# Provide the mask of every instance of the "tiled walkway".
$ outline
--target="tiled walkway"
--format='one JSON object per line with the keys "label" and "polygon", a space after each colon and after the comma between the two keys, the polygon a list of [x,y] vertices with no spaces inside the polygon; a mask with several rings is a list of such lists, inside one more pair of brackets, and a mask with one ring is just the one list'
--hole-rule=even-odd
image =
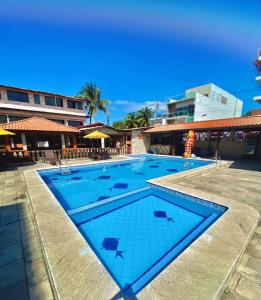
{"label": "tiled walkway", "polygon": [[19,169],[15,168],[9,168],[5,171],[0,172],[0,193],[1,197],[0,208],[0,298],[5,300],[18,299],[53,299],[53,295],[50,286],[45,266],[39,244],[34,228],[29,208],[27,204],[23,178],[20,174]]}
{"label": "tiled walkway", "polygon": [[[206,173],[198,174],[189,178],[178,181],[178,184],[199,190],[229,198],[243,202],[257,209],[261,216],[261,163],[242,162],[242,163],[233,164],[231,168],[217,168]],[[246,299],[261,300],[261,222],[260,222],[253,237],[242,258],[235,273],[229,283],[227,288],[222,296],[222,300],[240,300]]]}
{"label": "tiled walkway", "polygon": [[[33,225],[34,219],[27,202],[22,171],[28,168],[33,168],[32,167],[10,167],[3,171],[0,171],[0,299],[10,300],[11,299],[54,299],[44,262],[39,240]],[[244,202],[256,208],[261,213],[261,164],[256,163],[254,164],[247,163],[238,165],[241,168],[246,168],[244,170],[233,168],[217,168],[201,175],[198,174],[185,179],[180,179],[179,184],[240,201]],[[261,299],[261,223],[255,233],[235,273],[222,297],[222,300],[241,299]]]}

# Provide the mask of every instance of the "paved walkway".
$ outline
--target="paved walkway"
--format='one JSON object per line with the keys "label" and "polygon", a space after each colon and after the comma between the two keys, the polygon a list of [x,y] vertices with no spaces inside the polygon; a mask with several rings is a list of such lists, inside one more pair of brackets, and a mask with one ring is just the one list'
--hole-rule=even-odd
{"label": "paved walkway", "polygon": [[5,171],[0,172],[0,254],[0,298],[7,300],[21,299],[25,300],[30,299],[53,299],[53,295],[50,286],[43,258],[33,224],[29,208],[27,204],[23,178],[20,173],[18,168],[9,168]]}
{"label": "paved walkway", "polygon": [[[27,167],[9,167],[5,170],[0,172],[0,298],[5,300],[22,299],[54,299],[54,297],[48,277],[43,258],[43,256],[37,234],[34,227],[34,219],[26,199],[26,191],[22,174],[23,170],[29,168],[35,168],[35,166]],[[254,207],[261,213],[261,164],[241,163],[233,165],[233,168],[217,168],[206,173],[202,174],[198,174],[179,181],[180,185],[188,186],[200,190],[230,198],[246,203]],[[255,233],[236,271],[222,297],[222,300],[243,299],[248,299],[261,300],[261,223]]]}
{"label": "paved walkway", "polygon": [[[245,162],[239,162],[234,164],[229,168],[220,168],[218,167],[205,173],[194,175],[189,178],[176,181],[180,185],[194,188],[199,190],[229,198],[243,202],[257,209],[261,216],[261,163]],[[223,300],[240,300],[246,299],[261,300],[261,221],[259,225],[239,264],[237,269],[229,283],[224,293],[221,298]]]}

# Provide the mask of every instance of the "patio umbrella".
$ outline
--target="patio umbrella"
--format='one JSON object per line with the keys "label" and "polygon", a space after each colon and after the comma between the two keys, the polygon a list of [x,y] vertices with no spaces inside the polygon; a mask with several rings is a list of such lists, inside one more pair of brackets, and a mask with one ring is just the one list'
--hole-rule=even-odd
{"label": "patio umbrella", "polygon": [[96,131],[90,133],[84,136],[83,138],[94,139],[98,139],[109,138],[109,135],[108,135],[96,130]]}
{"label": "patio umbrella", "polygon": [[10,132],[1,128],[0,129],[0,135],[4,136],[11,135],[15,135],[15,133]]}

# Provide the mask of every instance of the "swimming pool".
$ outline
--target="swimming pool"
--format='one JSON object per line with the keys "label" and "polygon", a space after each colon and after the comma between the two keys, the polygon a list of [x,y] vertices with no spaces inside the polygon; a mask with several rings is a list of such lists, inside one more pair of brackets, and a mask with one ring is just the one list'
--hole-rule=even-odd
{"label": "swimming pool", "polygon": [[74,166],[70,175],[61,175],[59,169],[42,170],[38,172],[65,210],[69,210],[109,198],[134,190],[147,186],[147,180],[195,168],[209,164],[209,161],[193,160],[187,160],[179,158],[165,157],[154,155],[136,155],[135,159],[126,161],[105,163],[90,165]]}
{"label": "swimming pool", "polygon": [[[168,174],[205,165],[207,162],[155,156],[139,156],[137,160],[108,163],[92,166],[81,166],[72,168],[72,174],[63,176],[60,175],[57,169],[38,171],[83,236],[124,294],[130,295],[136,294],[156,276],[226,211],[225,207],[200,199],[176,192],[146,184],[146,180]],[[102,195],[109,195],[98,201]],[[85,190],[87,197],[83,198]],[[90,197],[93,192],[94,197]],[[91,187],[91,191],[87,190]]]}
{"label": "swimming pool", "polygon": [[121,289],[125,295],[134,295],[147,284],[185,249],[226,211],[225,207],[196,198],[176,192],[147,187],[140,190],[121,197],[114,201],[109,201],[103,205],[98,205],[89,209],[76,209],[70,212],[70,217]]}

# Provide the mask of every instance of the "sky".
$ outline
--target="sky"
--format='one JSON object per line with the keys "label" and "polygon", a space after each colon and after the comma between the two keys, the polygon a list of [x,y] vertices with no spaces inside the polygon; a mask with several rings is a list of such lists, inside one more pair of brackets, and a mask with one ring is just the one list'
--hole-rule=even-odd
{"label": "sky", "polygon": [[[86,82],[93,82],[102,89],[102,97],[111,101],[109,109],[111,122],[123,119],[126,114],[159,101],[163,110],[168,97],[184,93],[184,89],[212,82],[234,94],[244,102],[244,112],[261,106],[253,102],[253,96],[259,95],[261,91],[255,81],[256,72],[253,62],[261,45],[261,0],[182,0],[106,0],[76,0],[46,1],[0,0],[0,84],[40,90],[74,96]],[[95,121],[105,121],[106,117],[101,112],[96,116]]]}

